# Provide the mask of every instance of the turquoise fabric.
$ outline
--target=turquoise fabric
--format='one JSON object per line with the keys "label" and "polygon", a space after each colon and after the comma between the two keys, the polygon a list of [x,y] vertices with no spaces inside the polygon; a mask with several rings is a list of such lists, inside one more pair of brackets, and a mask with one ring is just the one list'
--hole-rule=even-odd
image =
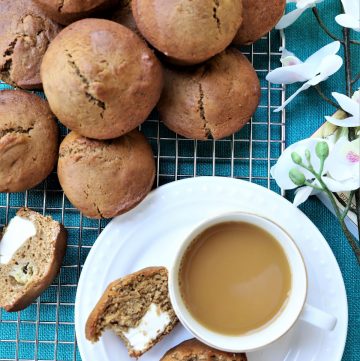
{"label": "turquoise fabric", "polygon": [[[357,264],[350,248],[338,225],[335,218],[315,197],[300,207],[316,225],[321,231],[329,243],[339,263],[344,279],[348,298],[349,310],[349,322],[348,337],[343,361],[360,361],[360,268]],[[330,115],[334,112],[334,108],[322,100],[314,89],[309,89],[296,98],[287,108],[286,112],[287,122],[287,145],[313,134],[322,123],[325,115]],[[287,49],[294,52],[302,61],[318,49],[332,41],[318,26],[312,12],[309,8],[299,20],[285,31]],[[342,37],[341,27],[334,20],[335,15],[341,13],[341,4],[339,0],[326,0],[317,6],[323,21],[336,36]],[[331,92],[345,93],[345,71],[343,66],[340,70],[325,82],[320,85],[325,94],[331,98]],[[351,45],[352,71],[356,75],[360,70],[360,46]],[[287,96],[291,95],[299,86],[299,83],[287,87]],[[360,33],[351,31],[351,39],[360,40]],[[359,82],[353,85],[354,90],[360,86]]]}
{"label": "turquoise fabric", "polygon": [[[26,205],[40,212],[46,213],[63,222],[69,233],[68,248],[61,272],[50,288],[33,304],[24,311],[17,313],[0,312],[0,360],[51,360],[72,361],[81,359],[75,343],[74,318],[74,307],[76,288],[81,268],[92,245],[107,222],[90,220],[80,214],[66,198],[63,202],[56,174],[52,173],[44,183],[26,193],[12,194],[0,194],[0,227],[6,224],[20,206]],[[281,153],[281,114],[275,113],[268,114],[267,106],[270,102],[272,108],[281,104],[281,87],[273,85],[270,93],[265,78],[268,70],[279,66],[279,56],[278,51],[280,44],[278,32],[273,32],[270,63],[267,55],[268,47],[268,39],[264,38],[255,44],[253,50],[249,47],[242,49],[254,63],[262,85],[262,94],[260,106],[253,119],[253,125],[248,125],[234,136],[234,148],[230,138],[215,143],[211,141],[197,142],[196,147],[196,163],[193,158],[195,146],[195,142],[179,137],[177,143],[174,134],[161,125],[157,126],[157,113],[152,114],[142,128],[152,145],[159,166],[157,185],[197,175],[233,176],[252,181],[264,186],[268,186],[276,192],[280,191],[274,181],[268,179],[268,168],[274,163]],[[343,361],[355,361],[360,359],[360,288],[359,284],[360,270],[332,214],[317,199],[313,199],[301,207],[320,229],[331,246],[343,272],[349,300],[349,335]],[[290,144],[313,133],[323,123],[323,116],[331,114],[332,108],[318,98],[317,93],[310,89],[289,105],[287,109],[286,143]],[[294,52],[303,60],[317,49],[330,42],[316,25],[310,9],[286,32],[288,49]],[[335,14],[339,12],[339,0],[326,0],[318,6],[326,22],[335,33],[340,29],[333,20]],[[322,86],[329,97],[331,91],[344,92],[343,69]],[[353,46],[354,65],[359,66],[359,55]],[[298,85],[287,87],[287,96],[295,91]],[[66,134],[65,128],[61,126],[62,137]],[[43,198],[45,186],[47,190],[45,203]],[[161,141],[157,142],[157,134],[161,135]],[[0,89],[9,87],[0,83]],[[271,120],[270,127],[267,121],[269,115]],[[251,136],[252,148],[248,145]],[[174,155],[178,156],[177,163]]]}

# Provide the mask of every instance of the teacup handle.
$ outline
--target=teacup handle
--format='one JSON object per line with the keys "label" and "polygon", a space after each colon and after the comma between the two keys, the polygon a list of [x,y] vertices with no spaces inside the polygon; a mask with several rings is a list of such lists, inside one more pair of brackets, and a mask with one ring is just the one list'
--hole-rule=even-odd
{"label": "teacup handle", "polygon": [[337,322],[337,318],[336,317],[308,304],[305,304],[305,305],[302,312],[300,316],[300,319],[315,326],[324,330],[331,331],[335,328]]}

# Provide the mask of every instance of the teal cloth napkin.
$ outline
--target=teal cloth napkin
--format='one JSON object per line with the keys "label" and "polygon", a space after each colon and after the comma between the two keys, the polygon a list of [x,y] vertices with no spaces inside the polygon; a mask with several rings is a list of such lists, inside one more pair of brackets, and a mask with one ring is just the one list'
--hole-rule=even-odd
{"label": "teal cloth napkin", "polygon": [[[0,360],[51,360],[72,361],[81,359],[75,342],[74,319],[74,307],[76,288],[81,268],[92,245],[100,232],[108,222],[91,220],[81,216],[66,198],[64,204],[58,191],[60,187],[55,172],[44,183],[26,193],[12,194],[0,194],[0,227],[5,224],[15,213],[18,208],[26,204],[39,212],[43,212],[43,190],[46,185],[47,192],[45,213],[64,223],[67,228],[69,236],[67,253],[60,274],[49,289],[33,304],[24,311],[17,313],[0,312]],[[268,48],[268,39],[262,39],[254,45],[253,54],[250,46],[242,49],[254,62],[262,87],[262,94],[260,106],[253,119],[253,125],[248,125],[234,136],[234,149],[231,148],[231,137],[219,142],[206,141],[197,143],[197,158],[195,163],[193,158],[195,145],[193,141],[179,138],[177,144],[174,134],[161,125],[158,130],[157,123],[150,119],[157,119],[157,113],[152,114],[149,121],[144,123],[142,130],[147,136],[159,161],[157,185],[161,185],[174,180],[203,175],[233,176],[254,182],[278,192],[280,191],[275,182],[268,179],[268,168],[275,163],[281,152],[281,115],[277,113],[270,113],[271,123],[270,128],[267,122],[268,116],[267,107],[269,100],[273,108],[281,104],[280,86],[272,86],[271,96],[268,97],[268,86],[265,77],[269,69]],[[343,361],[354,361],[360,358],[360,288],[359,283],[360,271],[344,238],[331,213],[317,199],[313,199],[301,207],[320,229],[332,248],[343,272],[348,295],[350,316],[349,335]],[[308,90],[287,107],[286,143],[290,144],[311,134],[322,124],[324,115],[331,114],[332,109],[320,100],[315,92]],[[300,58],[304,59],[329,41],[316,26],[310,9],[286,32],[288,49],[294,51]],[[338,27],[334,22],[332,13],[339,13],[339,0],[327,0],[318,7],[327,23],[332,24],[331,28],[335,31]],[[329,95],[331,91],[345,92],[342,70],[326,83],[324,89]],[[272,70],[280,65],[278,51],[280,44],[278,32],[273,32],[270,65]],[[288,86],[287,95],[295,91],[296,86]],[[162,139],[159,144],[156,139],[158,131]],[[61,126],[62,136],[66,134],[65,128]],[[250,135],[252,139],[252,147],[248,146]],[[0,90],[9,86],[0,84]],[[66,210],[62,219],[62,207]],[[234,168],[232,172],[232,153]],[[176,153],[178,157],[177,163],[175,159]]]}

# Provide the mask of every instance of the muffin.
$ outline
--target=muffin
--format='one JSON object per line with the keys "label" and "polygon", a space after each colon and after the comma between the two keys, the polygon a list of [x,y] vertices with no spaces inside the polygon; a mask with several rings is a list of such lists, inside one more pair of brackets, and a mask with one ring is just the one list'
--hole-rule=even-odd
{"label": "muffin", "polygon": [[278,22],[283,15],[286,3],[286,0],[243,0],[243,22],[234,39],[233,43],[237,45],[244,45],[253,43],[271,30]]}
{"label": "muffin", "polygon": [[112,330],[124,343],[128,350],[129,356],[137,358],[141,356],[153,347],[165,336],[171,332],[178,321],[170,301],[168,290],[168,270],[164,267],[149,267],[125,276],[110,283],[88,318],[85,330],[87,339],[92,342],[97,342],[105,330]]}
{"label": "muffin", "polygon": [[210,361],[247,361],[246,353],[239,353],[235,354],[222,351],[214,349],[202,343],[196,339],[191,339],[181,343],[168,351],[161,359],[160,361],[192,361],[197,360]]}
{"label": "muffin", "polygon": [[178,0],[132,0],[133,14],[138,28],[143,35],[154,47],[167,56],[170,61],[183,65],[200,63],[223,51],[232,41],[242,22],[242,0],[225,1],[204,0],[200,1]]}
{"label": "muffin", "polygon": [[66,249],[67,234],[65,228],[58,222],[54,220],[49,216],[45,216],[27,208],[22,208],[17,211],[16,215],[0,233],[0,308],[4,308],[6,311],[11,312],[22,310],[28,306],[49,287],[59,271]]}
{"label": "muffin", "polygon": [[120,0],[65,0],[34,0],[43,10],[50,18],[54,20],[60,24],[67,25],[75,21],[95,15],[99,12],[107,9],[116,4]]}
{"label": "muffin", "polygon": [[119,138],[106,141],[102,141],[85,138],[75,132],[71,132],[61,143],[58,166],[58,177],[65,194],[73,205],[90,218],[110,218],[125,212],[136,206],[147,194],[151,190],[155,175],[155,164],[151,148],[146,139],[137,129]]}
{"label": "muffin", "polygon": [[41,67],[41,74],[44,90],[52,110],[61,122],[66,126],[84,136],[96,139],[109,139],[118,137],[134,129],[145,120],[155,106],[160,96],[163,83],[163,77],[161,65],[147,45],[135,34],[124,26],[108,20],[94,19],[84,19],[70,25],[61,32],[52,43],[45,54]]}
{"label": "muffin", "polygon": [[34,5],[33,1],[13,0],[0,0],[0,79],[5,82],[17,87],[25,89],[41,89],[40,70],[40,65],[44,54],[49,44],[61,29],[59,25],[47,18],[43,12]]}
{"label": "muffin", "polygon": [[260,85],[255,71],[251,64],[241,52],[233,48],[229,48],[202,65],[185,70],[174,67],[167,67],[165,71],[165,86],[158,107],[160,118],[168,128],[185,137],[202,140],[210,137],[218,139],[228,136],[242,128],[248,121],[255,111],[260,99]]}
{"label": "muffin", "polygon": [[131,0],[122,0],[118,5],[111,13],[112,13],[110,19],[111,20],[116,22],[127,27],[128,28],[133,31],[141,37],[143,37],[142,36],[138,29],[136,25],[135,19],[134,19],[131,7]]}
{"label": "muffin", "polygon": [[28,93],[18,90],[5,90],[0,92],[0,192],[20,192],[33,187],[42,181],[49,175],[53,168],[57,159],[58,151],[58,128],[52,114],[46,101],[33,94]]}

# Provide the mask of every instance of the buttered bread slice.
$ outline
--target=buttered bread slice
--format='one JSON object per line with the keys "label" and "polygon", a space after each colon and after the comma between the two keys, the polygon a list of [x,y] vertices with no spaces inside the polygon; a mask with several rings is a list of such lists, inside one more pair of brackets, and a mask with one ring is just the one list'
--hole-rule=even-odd
{"label": "buttered bread slice", "polygon": [[93,342],[97,342],[105,329],[110,329],[116,333],[124,342],[131,357],[139,357],[156,344],[161,338],[172,330],[178,321],[171,305],[168,293],[168,274],[166,268],[162,267],[149,267],[112,282],[107,288],[88,318],[86,326],[86,335],[87,339]]}
{"label": "buttered bread slice", "polygon": [[66,232],[64,228],[60,223],[27,208],[21,208],[16,215],[3,230],[0,236],[0,306],[7,311],[18,311],[24,309],[40,295],[51,283],[59,271],[66,248]]}

